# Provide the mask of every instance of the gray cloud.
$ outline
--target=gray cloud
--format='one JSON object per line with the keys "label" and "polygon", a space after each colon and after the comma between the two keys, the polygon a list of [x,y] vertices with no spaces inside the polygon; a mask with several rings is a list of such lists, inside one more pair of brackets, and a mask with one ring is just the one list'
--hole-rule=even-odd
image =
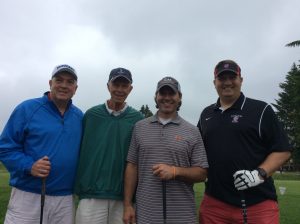
{"label": "gray cloud", "polygon": [[0,44],[0,108],[0,129],[1,131],[14,107],[25,99],[41,96],[43,92],[49,89],[48,82],[54,64],[69,63],[77,69],[79,74],[79,88],[73,102],[84,110],[94,105],[104,102],[109,96],[106,86],[108,75],[112,68],[122,66],[132,70],[134,90],[128,99],[129,104],[139,108],[143,104],[148,104],[153,112],[155,111],[154,94],[157,81],[167,75],[172,75],[181,83],[183,94],[183,105],[180,112],[183,117],[196,125],[201,109],[217,100],[217,96],[213,84],[213,68],[219,60],[230,58],[235,60],[240,64],[244,78],[243,91],[249,97],[256,98],[272,103],[280,90],[278,84],[283,81],[293,62],[299,61],[299,48],[284,48],[285,43],[299,39],[300,31],[297,29],[300,17],[298,11],[300,4],[298,0],[282,1],[238,1],[234,0],[220,1],[177,0],[147,1],[130,0],[118,1],[114,0],[108,1],[85,0],[77,1],[21,1],[13,0],[1,4],[0,13],[0,25],[1,29]]}

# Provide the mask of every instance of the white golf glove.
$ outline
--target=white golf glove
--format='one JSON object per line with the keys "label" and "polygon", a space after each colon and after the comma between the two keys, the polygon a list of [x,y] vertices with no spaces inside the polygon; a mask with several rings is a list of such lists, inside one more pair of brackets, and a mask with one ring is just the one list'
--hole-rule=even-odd
{"label": "white golf glove", "polygon": [[259,175],[257,170],[250,171],[248,170],[240,170],[234,173],[236,174],[233,175],[234,179],[234,184],[238,191],[239,190],[244,190],[258,185],[264,182],[264,180],[260,179]]}

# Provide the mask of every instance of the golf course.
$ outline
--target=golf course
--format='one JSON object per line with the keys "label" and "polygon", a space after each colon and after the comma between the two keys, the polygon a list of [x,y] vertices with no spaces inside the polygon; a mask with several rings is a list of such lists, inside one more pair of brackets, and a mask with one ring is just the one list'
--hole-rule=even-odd
{"label": "golf course", "polygon": [[[277,173],[273,175],[277,191],[280,210],[280,224],[294,224],[299,223],[300,217],[299,207],[300,201],[300,173],[294,172],[281,173],[283,174]],[[8,202],[10,195],[10,187],[8,184],[9,179],[9,175],[5,168],[0,163],[0,223],[4,223],[4,218]],[[204,183],[200,183],[195,185],[195,192],[196,196],[197,206],[198,207],[203,195],[204,187]],[[281,188],[281,193],[279,188]]]}

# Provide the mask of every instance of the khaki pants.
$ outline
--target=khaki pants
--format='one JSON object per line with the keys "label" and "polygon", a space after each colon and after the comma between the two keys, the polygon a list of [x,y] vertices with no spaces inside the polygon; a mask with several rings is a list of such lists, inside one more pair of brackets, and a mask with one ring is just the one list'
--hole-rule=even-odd
{"label": "khaki pants", "polygon": [[[12,188],[11,195],[5,219],[4,224],[39,224],[40,222],[41,200],[41,196],[42,195],[23,191],[16,188]],[[44,207],[43,220],[43,224],[74,224],[74,201],[72,195],[64,196],[50,196],[46,195],[45,200]]]}
{"label": "khaki pants", "polygon": [[76,224],[123,224],[122,218],[123,216],[123,201],[116,200],[96,199],[80,199],[78,207],[76,213]]}

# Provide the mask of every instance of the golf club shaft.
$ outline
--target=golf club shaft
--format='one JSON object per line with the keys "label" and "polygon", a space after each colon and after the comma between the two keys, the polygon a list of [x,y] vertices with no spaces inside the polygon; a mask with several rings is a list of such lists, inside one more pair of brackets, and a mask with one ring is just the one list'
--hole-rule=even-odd
{"label": "golf club shaft", "polygon": [[244,193],[243,191],[240,191],[241,200],[241,204],[243,217],[243,223],[245,224],[249,223],[247,221],[247,210],[245,198]]}
{"label": "golf club shaft", "polygon": [[163,214],[164,224],[166,224],[166,217],[167,219],[166,215],[167,217],[166,211],[167,213],[166,206],[166,182],[164,179],[162,182],[162,186],[163,202]]}
{"label": "golf club shaft", "polygon": [[46,178],[42,178],[42,182],[41,195],[41,204],[40,219],[40,224],[44,223],[43,222],[43,216],[44,204],[45,200],[46,186]]}

